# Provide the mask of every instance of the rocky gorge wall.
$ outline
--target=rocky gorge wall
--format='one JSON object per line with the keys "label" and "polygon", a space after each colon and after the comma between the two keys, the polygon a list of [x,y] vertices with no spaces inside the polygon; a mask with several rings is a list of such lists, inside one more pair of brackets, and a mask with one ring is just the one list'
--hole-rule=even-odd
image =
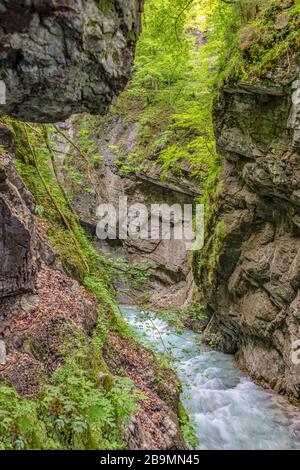
{"label": "rocky gorge wall", "polygon": [[[96,211],[99,204],[112,204],[115,208],[119,218],[118,210],[120,198],[127,198],[128,209],[134,204],[143,204],[151,214],[151,204],[167,204],[171,206],[175,204],[191,204],[199,194],[199,188],[190,178],[182,176],[178,177],[174,176],[161,180],[160,167],[149,159],[143,161],[143,168],[137,169],[124,173],[118,167],[118,154],[129,155],[135,150],[137,143],[137,123],[133,121],[128,124],[122,115],[111,113],[94,126],[97,135],[90,135],[97,146],[97,151],[102,158],[93,171],[92,182],[90,178],[86,178],[80,188],[73,187],[71,191],[74,195],[72,202],[73,207],[79,218],[81,224],[93,239],[93,246],[101,253],[107,253],[115,259],[124,259],[131,265],[145,267],[149,273],[149,277],[144,284],[135,286],[129,278],[117,281],[118,297],[120,303],[136,303],[145,298],[156,308],[167,307],[175,307],[183,305],[191,299],[193,290],[193,280],[185,240],[176,240],[172,234],[169,240],[143,240],[129,236],[127,240],[99,240],[96,236],[96,228],[99,220],[96,216]],[[63,124],[70,138],[76,140],[77,131],[81,124],[81,117]],[[63,167],[66,153],[72,152],[72,146],[68,145],[64,149],[61,160],[61,170]],[[64,184],[67,189],[70,184],[66,176]],[[72,163],[71,167],[76,170],[76,157]]]}
{"label": "rocky gorge wall", "polygon": [[216,203],[217,209],[215,217],[211,223],[210,230],[218,227],[213,236],[208,237],[204,253],[198,255],[194,265],[195,276],[202,293],[202,299],[210,320],[205,332],[206,340],[224,351],[237,354],[238,363],[261,383],[300,399],[300,366],[292,363],[293,343],[300,339],[300,223],[300,172],[300,77],[298,64],[296,60],[287,72],[279,66],[273,69],[265,78],[252,83],[240,83],[228,80],[215,104],[214,115],[215,131],[218,150],[225,158],[219,182],[221,195]]}
{"label": "rocky gorge wall", "polygon": [[85,111],[96,114],[101,114],[105,112],[113,99],[123,90],[129,78],[133,61],[135,44],[141,28],[141,14],[143,7],[143,0],[138,0],[106,2],[105,0],[24,0],[20,1],[10,0],[0,0],[0,79],[6,83],[6,104],[0,104],[0,114],[7,114],[27,121],[44,122],[54,122],[68,117],[72,114]]}

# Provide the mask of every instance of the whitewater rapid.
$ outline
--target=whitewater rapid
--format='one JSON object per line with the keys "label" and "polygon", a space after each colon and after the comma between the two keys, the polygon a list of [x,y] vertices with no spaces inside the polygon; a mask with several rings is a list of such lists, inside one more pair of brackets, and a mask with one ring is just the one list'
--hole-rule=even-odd
{"label": "whitewater rapid", "polygon": [[289,449],[300,450],[300,408],[292,405],[284,398],[271,391],[264,389],[252,382],[248,376],[237,369],[233,357],[213,350],[201,343],[201,335],[186,330],[179,334],[163,321],[157,318],[154,314],[140,312],[135,307],[121,306],[120,309],[125,319],[132,327],[143,344],[157,352],[170,354],[173,359],[173,366],[181,380],[183,385],[182,401],[188,411],[193,422],[200,442],[198,450],[284,450]]}

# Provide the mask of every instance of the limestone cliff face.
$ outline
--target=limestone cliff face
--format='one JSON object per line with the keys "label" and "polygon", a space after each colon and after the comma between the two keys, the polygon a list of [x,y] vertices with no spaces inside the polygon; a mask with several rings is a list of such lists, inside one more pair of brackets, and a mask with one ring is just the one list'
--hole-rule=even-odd
{"label": "limestone cliff face", "polygon": [[275,70],[266,79],[254,84],[240,84],[229,83],[224,87],[215,105],[214,117],[218,150],[225,158],[221,176],[222,194],[217,215],[220,226],[219,235],[207,242],[208,253],[215,250],[216,259],[215,268],[208,269],[204,252],[199,258],[204,257],[200,271],[195,270],[210,321],[206,331],[206,338],[225,351],[236,353],[240,365],[248,371],[258,380],[292,396],[300,397],[300,366],[292,363],[292,343],[300,338],[300,114],[300,70],[295,64],[287,75],[279,69]]}
{"label": "limestone cliff face", "polygon": [[66,118],[72,114],[85,111],[96,114],[105,112],[113,99],[125,86],[130,75],[135,45],[140,29],[143,0],[119,0],[115,1],[95,0],[0,0],[0,79],[6,83],[6,105],[0,105],[0,114],[8,114],[23,120],[39,122],[53,122]]}
{"label": "limestone cliff face", "polygon": [[[134,151],[137,144],[137,122],[127,123],[123,116],[112,113],[96,125],[98,136],[92,136],[98,147],[97,152],[104,158],[93,171],[93,184],[88,176],[80,188],[76,187],[71,188],[74,195],[72,203],[82,225],[94,238],[94,246],[101,253],[109,253],[112,257],[127,260],[130,264],[137,263],[141,265],[149,266],[150,278],[146,285],[135,287],[128,279],[117,282],[119,302],[131,304],[137,302],[140,296],[147,295],[152,305],[158,308],[181,306],[191,299],[193,287],[192,275],[185,240],[177,240],[171,235],[170,240],[156,239],[147,239],[143,240],[138,237],[129,236],[127,240],[107,240],[101,241],[96,238],[96,228],[98,220],[96,216],[96,210],[99,204],[111,203],[115,208],[119,219],[119,199],[126,197],[129,209],[133,204],[142,204],[147,207],[150,215],[151,204],[167,204],[171,206],[175,204],[192,204],[194,200],[199,194],[198,186],[188,177],[167,176],[163,181],[160,176],[161,168],[150,159],[143,163],[147,166],[140,171],[135,169],[127,173],[122,173],[115,162],[119,159],[116,154],[129,155]],[[81,118],[76,117],[75,121],[71,120],[64,124],[71,138],[76,140],[76,121]],[[63,149],[67,154],[73,151],[70,147]],[[73,161],[76,170],[77,157]],[[68,188],[68,179],[64,184]],[[62,153],[62,162],[65,157]]]}

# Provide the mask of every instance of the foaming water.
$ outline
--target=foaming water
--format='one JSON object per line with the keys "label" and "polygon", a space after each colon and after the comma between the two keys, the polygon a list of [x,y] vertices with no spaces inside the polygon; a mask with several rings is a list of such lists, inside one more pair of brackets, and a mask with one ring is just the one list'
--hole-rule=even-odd
{"label": "foaming water", "polygon": [[210,349],[201,343],[201,335],[187,330],[180,336],[163,321],[148,313],[144,314],[132,307],[122,306],[121,311],[128,323],[130,323],[143,344],[155,351],[163,353],[167,351],[174,357],[174,366],[183,384],[182,400],[195,424],[200,443],[198,448],[202,450],[282,450],[295,449],[300,450],[300,409],[292,405],[284,398],[271,391],[265,390],[252,382],[249,377],[236,368],[233,357]]}

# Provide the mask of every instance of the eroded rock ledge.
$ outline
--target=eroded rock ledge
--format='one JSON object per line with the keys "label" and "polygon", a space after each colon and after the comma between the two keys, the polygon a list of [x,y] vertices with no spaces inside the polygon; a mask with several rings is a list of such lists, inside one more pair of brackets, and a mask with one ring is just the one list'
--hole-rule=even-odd
{"label": "eroded rock ledge", "polygon": [[0,0],[0,79],[4,81],[7,89],[6,98],[6,105],[0,105],[0,114],[8,114],[23,120],[39,122],[53,122],[67,118],[72,114],[86,111],[95,114],[101,114],[105,112],[112,101],[124,88],[130,76],[135,44],[140,30],[141,15],[143,0],[117,0],[113,1],[97,0]]}
{"label": "eroded rock ledge", "polygon": [[300,366],[292,363],[292,343],[300,338],[300,142],[299,138],[300,118],[300,69],[295,65],[283,83],[281,69],[274,70],[267,80],[244,86],[232,84],[224,88],[215,106],[215,123],[218,148],[225,160],[221,176],[222,194],[217,219],[225,229],[215,244],[223,245],[220,255],[216,260],[216,269],[209,273],[205,262],[196,274],[203,293],[203,301],[211,319],[206,331],[206,337],[216,345],[227,352],[237,353],[239,364],[248,371],[260,382],[295,397],[300,397]]}

